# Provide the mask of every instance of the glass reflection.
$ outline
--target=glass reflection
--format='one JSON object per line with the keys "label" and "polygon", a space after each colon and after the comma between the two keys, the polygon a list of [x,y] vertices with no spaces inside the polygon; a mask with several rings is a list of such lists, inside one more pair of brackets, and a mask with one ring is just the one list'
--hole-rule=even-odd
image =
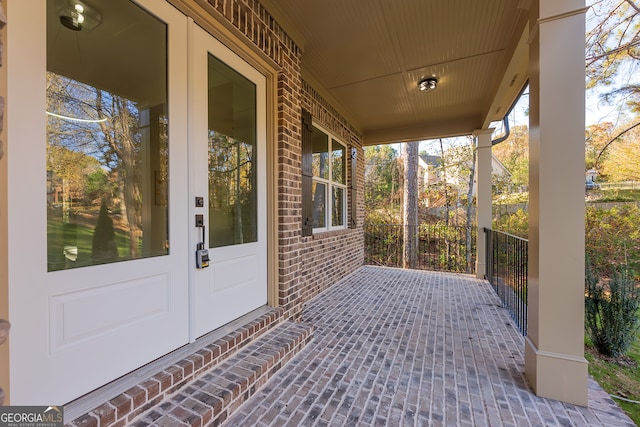
{"label": "glass reflection", "polygon": [[209,78],[208,110],[209,172],[209,244],[210,248],[253,242],[257,241],[258,226],[257,221],[257,196],[256,169],[257,165],[256,134],[256,86],[240,74],[210,54],[208,60]]}
{"label": "glass reflection", "polygon": [[[52,271],[168,254],[167,184],[168,180],[168,166],[166,41],[167,33],[166,25],[128,0],[102,2],[104,16],[111,15],[116,20],[110,25],[100,25],[90,30],[75,31],[62,25],[56,13],[55,2],[47,2],[47,139],[46,150],[48,271]],[[126,30],[129,34],[127,39],[114,35]],[[122,62],[123,56],[131,60]]]}
{"label": "glass reflection", "polygon": [[344,205],[344,196],[345,190],[339,187],[333,186],[332,189],[332,210],[333,208],[332,217],[332,226],[344,226],[344,213],[345,212]]}
{"label": "glass reflection", "polygon": [[345,184],[345,147],[341,144],[336,141],[337,140],[332,140],[332,152],[331,156],[332,164],[332,181],[338,183]]}
{"label": "glass reflection", "polygon": [[315,181],[312,184],[312,193],[313,215],[313,228],[322,228],[326,227],[326,185]]}

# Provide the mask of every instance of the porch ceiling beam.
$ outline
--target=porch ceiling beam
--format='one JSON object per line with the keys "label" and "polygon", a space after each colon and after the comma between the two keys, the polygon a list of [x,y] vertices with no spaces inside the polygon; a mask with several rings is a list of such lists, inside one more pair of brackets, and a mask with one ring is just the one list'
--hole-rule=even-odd
{"label": "porch ceiling beam", "polygon": [[384,144],[415,141],[430,139],[453,137],[472,134],[474,130],[479,129],[483,120],[477,116],[468,116],[456,119],[432,121],[426,120],[418,125],[410,125],[393,128],[388,128],[372,130],[367,130],[363,135],[363,145],[367,146],[372,145]]}

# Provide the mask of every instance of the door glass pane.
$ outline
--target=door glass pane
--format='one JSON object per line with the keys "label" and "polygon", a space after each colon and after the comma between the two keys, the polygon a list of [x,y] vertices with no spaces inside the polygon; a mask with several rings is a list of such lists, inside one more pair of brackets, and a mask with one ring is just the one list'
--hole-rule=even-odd
{"label": "door glass pane", "polygon": [[128,0],[111,0],[97,3],[100,8],[68,2],[47,1],[47,171],[47,235],[48,271],[58,270],[168,254],[168,200],[167,31],[166,24]]}
{"label": "door glass pane", "polygon": [[312,189],[313,217],[313,228],[322,228],[326,227],[326,184],[313,181],[312,185]]}
{"label": "door glass pane", "polygon": [[332,197],[332,226],[344,226],[344,211],[345,213],[344,204],[344,196],[345,190],[339,187],[333,186],[332,189],[333,194]]}
{"label": "door glass pane", "polygon": [[313,169],[313,176],[325,179],[329,179],[329,173],[328,156],[329,152],[328,145],[328,137],[326,134],[315,127],[313,127],[312,141],[313,155],[312,163]]}
{"label": "door glass pane", "polygon": [[211,248],[245,243],[256,242],[258,230],[257,217],[257,166],[256,87],[252,82],[210,54],[208,60],[208,111],[209,217],[209,244]]}
{"label": "door glass pane", "polygon": [[345,148],[343,145],[332,139],[332,153],[331,157],[332,163],[332,178],[333,182],[336,182],[341,184],[345,184]]}

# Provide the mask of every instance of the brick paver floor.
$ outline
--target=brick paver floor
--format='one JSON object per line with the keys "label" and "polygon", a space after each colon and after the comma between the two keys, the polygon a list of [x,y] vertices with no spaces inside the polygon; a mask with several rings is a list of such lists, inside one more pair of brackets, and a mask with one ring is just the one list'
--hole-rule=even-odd
{"label": "brick paver floor", "polygon": [[315,336],[312,342],[225,422],[225,426],[504,426],[634,426],[632,422],[594,381],[590,381],[590,406],[585,408],[536,397],[528,386],[523,375],[524,341],[488,283],[470,276],[364,266],[307,304],[303,312],[303,320],[315,326]]}

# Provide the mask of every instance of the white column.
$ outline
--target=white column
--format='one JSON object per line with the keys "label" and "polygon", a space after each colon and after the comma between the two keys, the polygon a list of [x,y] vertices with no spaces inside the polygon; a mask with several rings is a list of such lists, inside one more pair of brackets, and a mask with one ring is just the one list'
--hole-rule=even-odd
{"label": "white column", "polygon": [[486,249],[486,242],[484,228],[492,228],[492,160],[491,151],[492,143],[491,138],[494,128],[488,129],[476,130],[473,134],[476,139],[477,144],[476,161],[476,182],[477,186],[476,199],[476,207],[477,241],[476,252],[477,252],[475,269],[477,278],[484,278],[486,274],[486,262],[487,258]]}
{"label": "white column", "polygon": [[585,406],[588,402],[587,363],[584,357],[584,138],[585,15],[584,0],[533,0],[530,11],[530,164],[528,314],[528,336],[525,342],[525,373],[537,395]]}

